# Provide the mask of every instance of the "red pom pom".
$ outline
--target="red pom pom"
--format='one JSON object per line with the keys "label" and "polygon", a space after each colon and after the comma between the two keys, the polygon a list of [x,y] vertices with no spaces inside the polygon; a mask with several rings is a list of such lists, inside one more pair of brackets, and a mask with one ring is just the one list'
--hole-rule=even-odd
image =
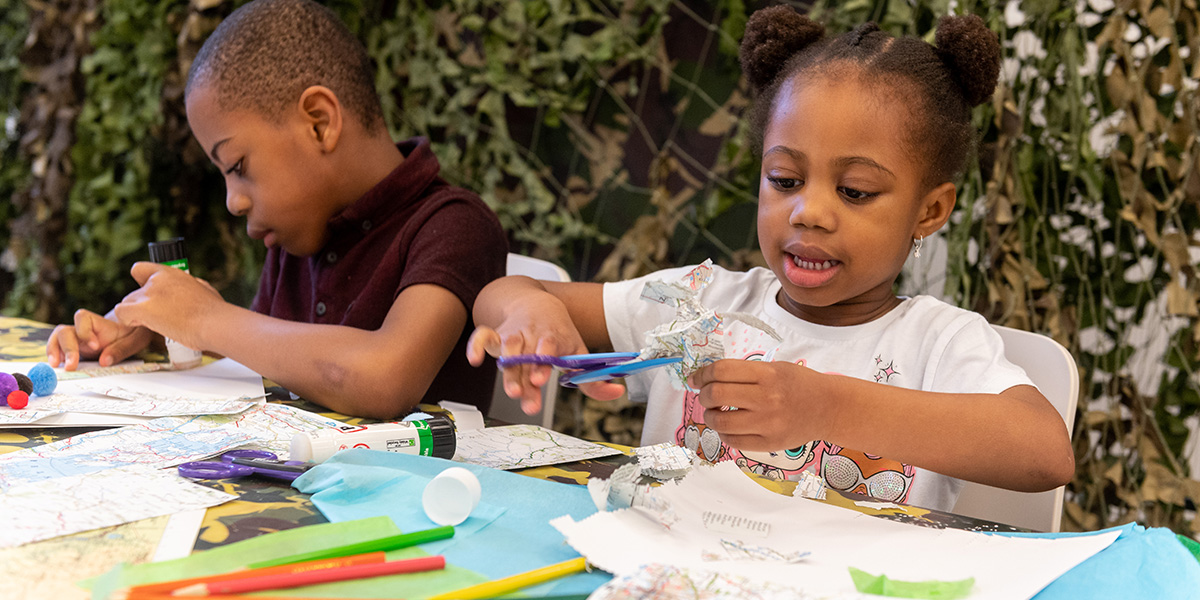
{"label": "red pom pom", "polygon": [[17,409],[22,409],[28,405],[29,398],[25,391],[17,390],[10,393],[7,397],[7,403],[10,408]]}

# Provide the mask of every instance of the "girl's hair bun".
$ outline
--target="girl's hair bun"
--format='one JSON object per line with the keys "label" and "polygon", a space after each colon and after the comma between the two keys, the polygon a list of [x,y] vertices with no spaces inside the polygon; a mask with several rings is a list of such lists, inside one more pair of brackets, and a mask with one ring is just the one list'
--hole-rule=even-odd
{"label": "girl's hair bun", "polygon": [[989,29],[981,18],[975,15],[960,16],[944,16],[939,21],[935,36],[935,42],[939,56],[949,69],[954,79],[958,84],[968,105],[974,107],[988,100],[995,90],[1000,69],[1001,53],[997,35]]}
{"label": "girl's hair bun", "polygon": [[792,56],[822,38],[825,31],[824,26],[784,5],[777,5],[754,12],[748,20],[740,48],[740,60],[743,71],[754,90],[758,92],[771,85]]}

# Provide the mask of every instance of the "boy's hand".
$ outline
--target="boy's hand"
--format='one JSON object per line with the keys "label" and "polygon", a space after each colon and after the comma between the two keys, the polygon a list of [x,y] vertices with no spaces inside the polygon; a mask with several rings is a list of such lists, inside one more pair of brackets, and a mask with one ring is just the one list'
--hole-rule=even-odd
{"label": "boy's hand", "polygon": [[74,314],[74,325],[59,325],[53,331],[47,343],[47,362],[53,367],[63,366],[68,371],[76,369],[81,359],[98,359],[101,366],[111,366],[149,346],[153,338],[153,333],[143,327],[130,327],[87,310],[81,309]]}
{"label": "boy's hand", "polygon": [[[503,334],[489,327],[480,326],[473,333],[467,345],[468,360],[474,367],[482,364],[485,354],[495,357],[530,354],[566,355],[584,353],[588,351],[577,331],[569,328],[569,333],[555,332],[548,329],[536,333],[531,329],[513,328],[513,333]],[[550,381],[554,371],[550,366],[528,364],[501,370],[505,393],[511,398],[520,399],[522,409],[527,415],[540,411],[542,398],[541,389],[545,384],[557,385],[557,381]],[[620,397],[624,392],[623,386],[610,382],[592,382],[580,386],[581,391],[590,397],[600,400],[611,400]]]}
{"label": "boy's hand", "polygon": [[821,375],[806,367],[786,362],[767,362],[724,359],[700,369],[688,377],[688,384],[699,391],[698,401],[705,408],[704,423],[718,432],[722,441],[730,446],[747,451],[772,451],[795,447],[814,439],[820,439],[828,418],[824,409],[829,406],[817,389]]}
{"label": "boy's hand", "polygon": [[133,265],[131,273],[141,287],[128,295],[113,310],[113,315],[125,326],[141,326],[173,339],[191,348],[203,350],[205,346],[200,338],[202,326],[215,320],[212,313],[224,301],[211,285],[180,270],[166,265],[148,262],[138,262]]}

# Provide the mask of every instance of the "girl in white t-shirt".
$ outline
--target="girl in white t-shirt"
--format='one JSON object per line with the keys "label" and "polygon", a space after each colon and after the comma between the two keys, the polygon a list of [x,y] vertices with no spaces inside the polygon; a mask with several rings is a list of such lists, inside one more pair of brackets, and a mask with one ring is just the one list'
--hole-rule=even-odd
{"label": "girl in white t-shirt", "polygon": [[[741,48],[741,66],[757,94],[753,129],[761,133],[762,155],[758,218],[758,240],[768,268],[737,274],[717,269],[700,302],[720,312],[749,312],[779,332],[783,344],[742,323],[729,324],[723,335],[726,357],[692,373],[687,383],[699,393],[672,388],[663,370],[628,378],[631,398],[648,401],[643,444],[671,441],[691,446],[710,460],[730,459],[769,477],[788,477],[803,469],[820,472],[831,486],[937,508],[951,508],[963,479],[1026,492],[1052,489],[1071,479],[1074,463],[1068,432],[1056,411],[1020,370],[1004,360],[1002,342],[981,317],[927,297],[898,298],[892,288],[910,251],[945,224],[956,202],[955,184],[975,143],[970,110],[993,95],[1000,63],[998,39],[977,16],[942,18],[934,46],[916,38],[894,38],[870,23],[828,39],[822,26],[782,5],[757,11],[748,22]],[[478,327],[468,348],[469,360],[478,365],[486,355],[572,354],[604,349],[639,350],[646,331],[671,318],[672,309],[637,299],[646,279],[679,280],[687,267],[614,284],[540,282],[517,276],[495,281],[481,292],[473,310]],[[550,368],[525,366],[504,371],[505,392],[535,412]],[[612,399],[624,392],[618,383],[595,383],[583,388],[592,398]]]}

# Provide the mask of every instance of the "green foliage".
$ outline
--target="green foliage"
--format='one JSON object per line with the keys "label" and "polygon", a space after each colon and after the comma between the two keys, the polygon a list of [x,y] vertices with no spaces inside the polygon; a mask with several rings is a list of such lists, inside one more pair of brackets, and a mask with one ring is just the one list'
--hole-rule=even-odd
{"label": "green foliage", "polygon": [[[28,27],[28,12],[22,0],[0,0],[0,198],[10,198],[23,184],[29,167],[18,160],[19,133],[16,129],[21,99],[26,88],[21,79],[19,55],[24,34]],[[11,252],[6,255],[0,249],[0,298],[3,298],[11,281],[15,258]],[[0,223],[9,223],[15,216],[11,201],[2,201],[0,205]],[[0,229],[0,248],[9,248],[10,231],[6,226]]]}
{"label": "green foliage", "polygon": [[166,70],[173,65],[174,39],[165,23],[168,14],[186,9],[186,1],[146,2],[139,0],[113,0],[103,3],[100,17],[104,23],[91,39],[95,50],[81,60],[80,69],[86,80],[86,98],[76,124],[77,140],[71,151],[76,170],[76,182],[69,202],[68,221],[79,226],[60,253],[69,298],[108,301],[132,288],[127,268],[133,261],[145,259],[145,243],[158,237],[156,217],[163,211],[165,189],[151,189],[152,172],[164,158],[156,153],[154,130],[162,125],[162,89]]}

